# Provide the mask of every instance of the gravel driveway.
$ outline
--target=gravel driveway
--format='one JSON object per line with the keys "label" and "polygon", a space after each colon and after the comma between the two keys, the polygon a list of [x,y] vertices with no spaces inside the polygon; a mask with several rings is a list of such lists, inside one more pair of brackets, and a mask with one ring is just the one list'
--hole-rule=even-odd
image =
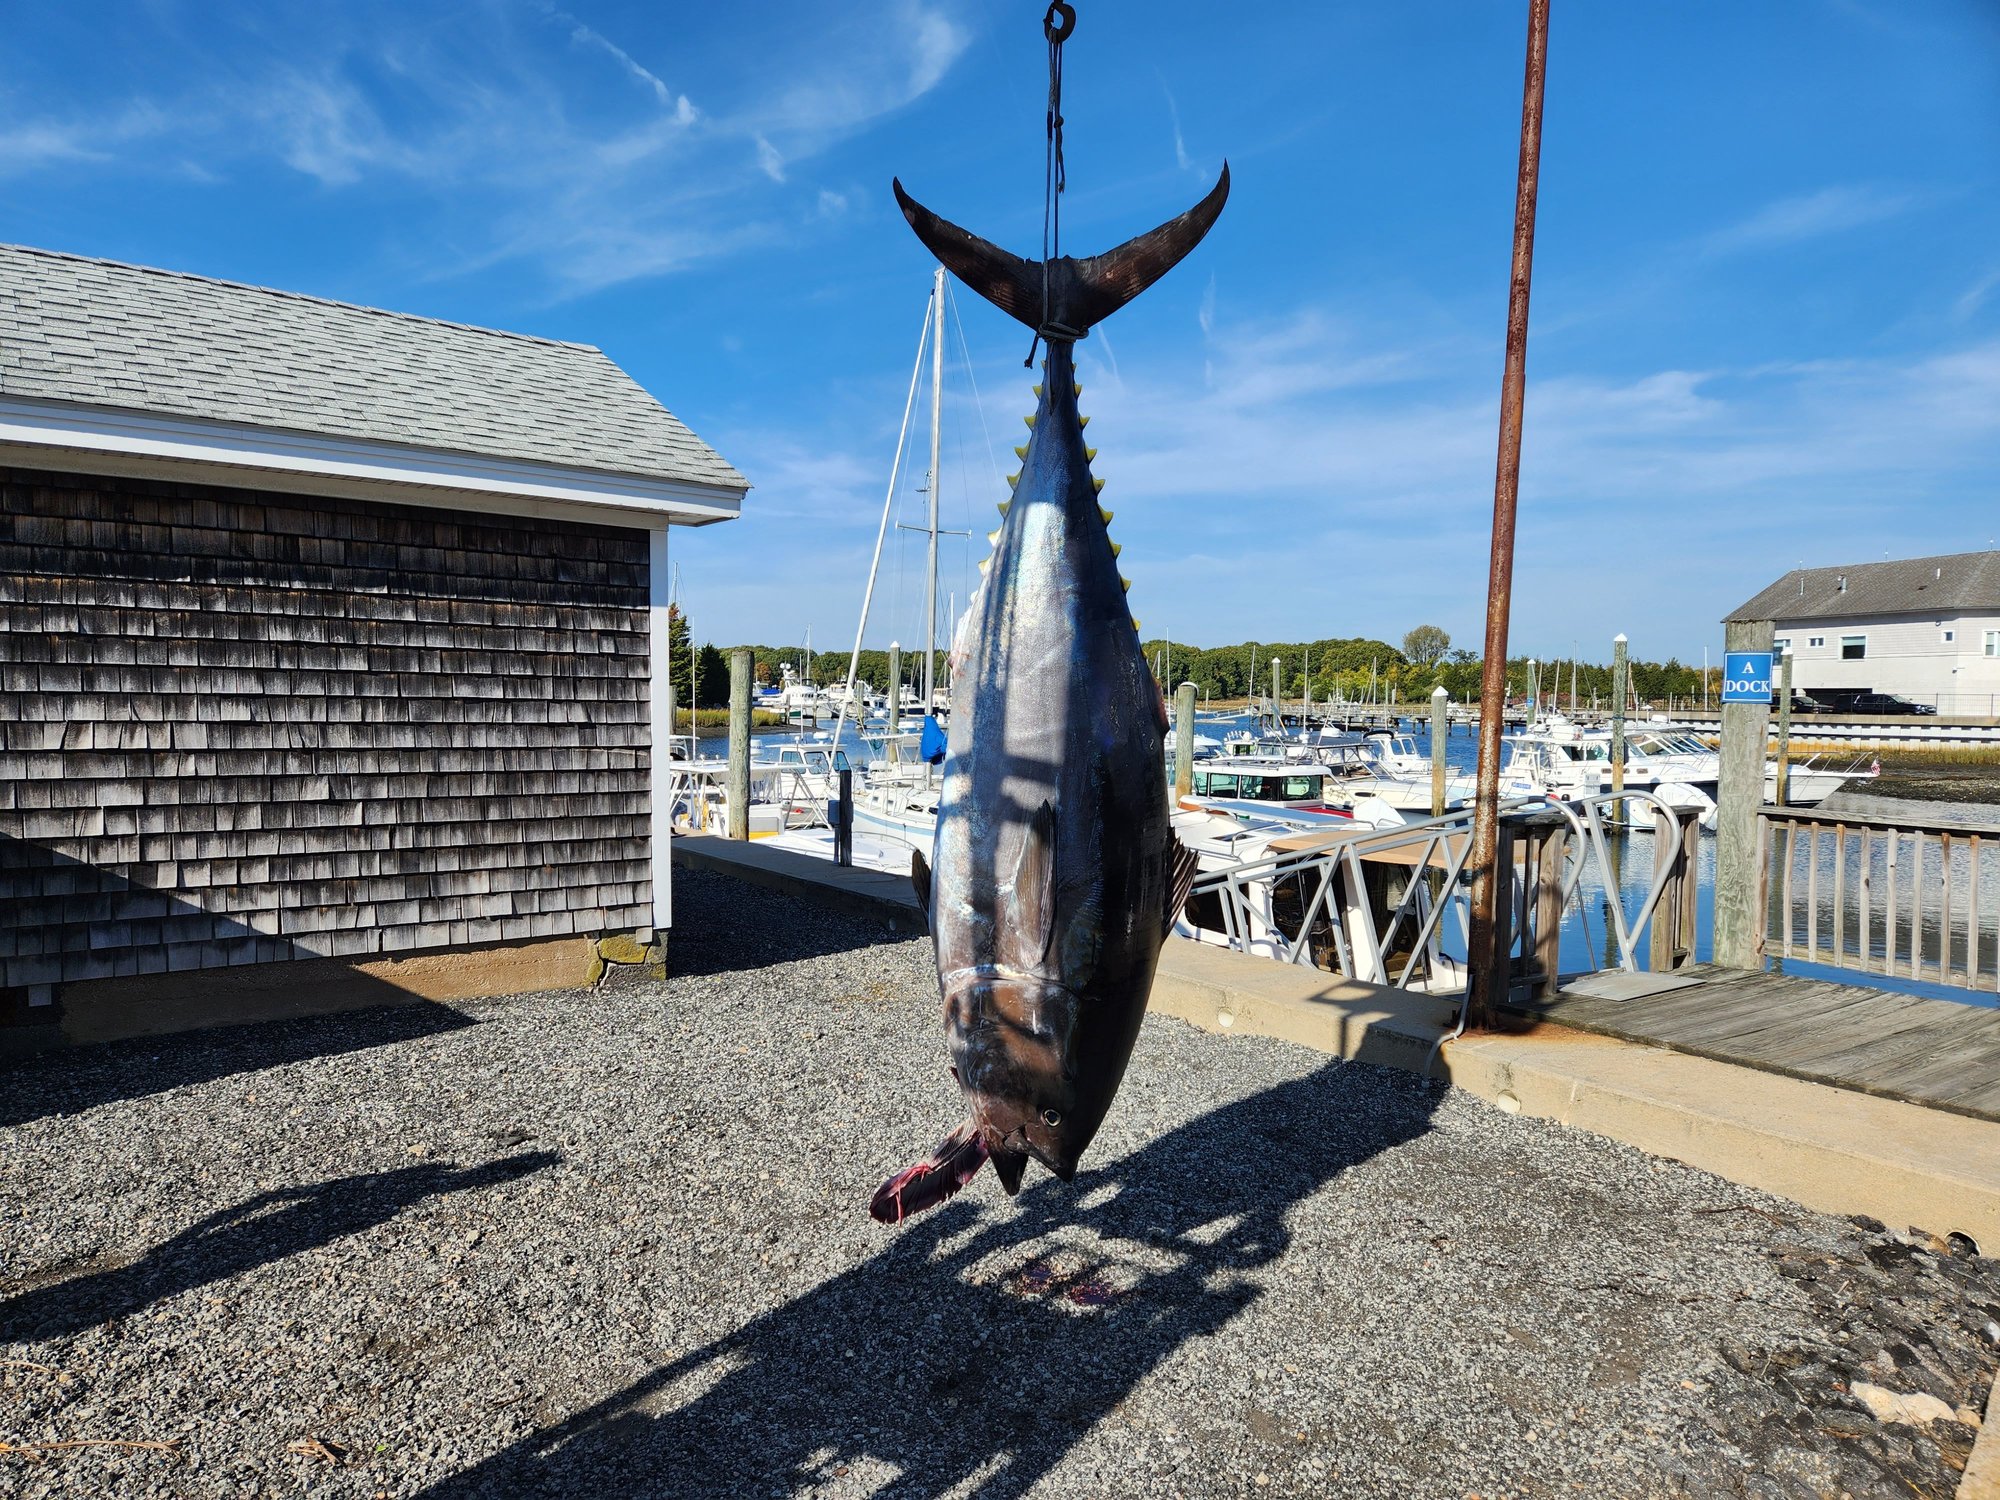
{"label": "gravel driveway", "polygon": [[[2000,1267],[1971,1253],[1821,1215],[1576,1131],[1499,1113],[1467,1096],[1267,1040],[1211,1037],[1169,1019],[1148,1022],[1114,1114],[1072,1189],[1041,1175],[1011,1203],[988,1173],[944,1209],[889,1230],[864,1209],[878,1179],[927,1150],[959,1114],[942,1059],[927,948],[719,876],[680,871],[671,980],[127,1043],[38,1059],[0,1072],[0,1441],[0,1491],[27,1496],[1282,1496],[1949,1496],[1995,1366]],[[107,1439],[165,1447],[54,1446]]]}

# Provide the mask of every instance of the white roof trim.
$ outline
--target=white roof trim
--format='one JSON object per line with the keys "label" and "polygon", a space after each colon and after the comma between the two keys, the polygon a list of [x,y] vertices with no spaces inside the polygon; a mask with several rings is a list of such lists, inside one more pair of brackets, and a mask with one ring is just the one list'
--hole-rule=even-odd
{"label": "white roof trim", "polygon": [[424,504],[487,513],[536,515],[631,527],[706,524],[737,517],[745,490],[358,439],[306,434],[257,426],[112,409],[84,404],[0,396],[0,461],[72,471],[103,472]]}

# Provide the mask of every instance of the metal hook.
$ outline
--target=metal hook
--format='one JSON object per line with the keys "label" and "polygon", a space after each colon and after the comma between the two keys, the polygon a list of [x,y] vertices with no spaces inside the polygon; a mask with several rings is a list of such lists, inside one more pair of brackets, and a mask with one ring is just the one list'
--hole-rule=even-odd
{"label": "metal hook", "polygon": [[1059,45],[1066,41],[1073,32],[1076,24],[1076,13],[1074,7],[1063,0],[1052,0],[1043,22],[1045,35],[1051,44]]}

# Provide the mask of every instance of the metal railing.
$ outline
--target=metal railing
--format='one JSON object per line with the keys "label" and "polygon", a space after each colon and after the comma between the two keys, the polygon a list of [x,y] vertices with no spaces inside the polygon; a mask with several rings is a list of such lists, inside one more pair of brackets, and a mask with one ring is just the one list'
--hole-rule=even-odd
{"label": "metal railing", "polygon": [[[664,792],[677,825],[696,833],[724,833],[727,828],[726,764],[718,762],[671,762]],[[833,797],[822,784],[819,772],[752,764],[751,803],[778,806],[780,831],[826,825],[829,802]]]}
{"label": "metal railing", "polygon": [[1846,813],[1831,816],[1767,806],[1761,812],[1758,862],[1764,953],[1770,957],[1975,990],[2000,991],[2000,825],[1954,824]]}
{"label": "metal railing", "polygon": [[[1197,877],[1181,924],[1184,935],[1290,964],[1326,968],[1366,982],[1447,993],[1465,986],[1465,962],[1445,950],[1448,936],[1460,955],[1469,947],[1469,811],[1384,830],[1352,829],[1280,839],[1286,846]],[[1694,872],[1695,814],[1673,809],[1649,793],[1631,792],[1553,803],[1523,798],[1503,802],[1498,857],[1508,875],[1495,947],[1506,952],[1516,980],[1538,990],[1556,982],[1563,912],[1581,904],[1589,875],[1609,894],[1605,905],[1621,968],[1676,968],[1692,956],[1696,893]],[[1655,834],[1654,872],[1636,911],[1626,911],[1608,836],[1615,826],[1631,826],[1635,816],[1649,822]]]}

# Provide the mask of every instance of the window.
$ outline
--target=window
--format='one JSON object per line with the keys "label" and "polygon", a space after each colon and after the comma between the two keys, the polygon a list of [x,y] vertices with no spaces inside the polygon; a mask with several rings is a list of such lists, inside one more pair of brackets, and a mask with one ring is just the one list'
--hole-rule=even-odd
{"label": "window", "polygon": [[1808,647],[1823,647],[1826,639],[1822,636],[1808,637]]}
{"label": "window", "polygon": [[1984,641],[1983,654],[1988,658],[2000,657],[2000,630],[1989,630],[1984,633]]}
{"label": "window", "polygon": [[1942,639],[1944,643],[1952,643],[1955,639],[1955,630],[1947,629],[1942,632]]}
{"label": "window", "polygon": [[1791,643],[1789,638],[1776,638],[1773,643],[1774,651],[1780,654],[1790,653]]}
{"label": "window", "polygon": [[1865,634],[1860,635],[1845,635],[1841,637],[1841,660],[1865,660],[1867,639]]}
{"label": "window", "polygon": [[1305,776],[1286,777],[1284,784],[1284,800],[1293,801],[1321,796],[1321,779],[1317,777]]}

